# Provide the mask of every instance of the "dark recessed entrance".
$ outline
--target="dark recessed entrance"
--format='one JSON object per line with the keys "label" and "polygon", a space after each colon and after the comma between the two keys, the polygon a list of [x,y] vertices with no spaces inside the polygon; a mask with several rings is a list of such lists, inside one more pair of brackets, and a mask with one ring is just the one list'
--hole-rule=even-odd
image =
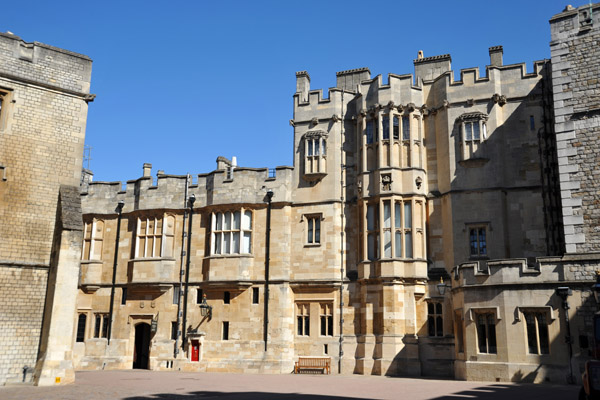
{"label": "dark recessed entrance", "polygon": [[135,326],[135,341],[133,361],[133,369],[148,369],[149,354],[150,338],[151,328],[149,324],[145,323],[140,323]]}

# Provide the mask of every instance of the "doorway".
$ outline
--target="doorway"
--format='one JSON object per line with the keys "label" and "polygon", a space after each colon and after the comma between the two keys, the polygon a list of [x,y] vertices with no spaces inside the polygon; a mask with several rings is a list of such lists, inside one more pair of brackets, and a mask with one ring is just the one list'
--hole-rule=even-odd
{"label": "doorway", "polygon": [[149,324],[145,323],[140,323],[135,326],[135,340],[133,360],[133,369],[148,369],[149,354],[150,348],[150,338],[151,328]]}

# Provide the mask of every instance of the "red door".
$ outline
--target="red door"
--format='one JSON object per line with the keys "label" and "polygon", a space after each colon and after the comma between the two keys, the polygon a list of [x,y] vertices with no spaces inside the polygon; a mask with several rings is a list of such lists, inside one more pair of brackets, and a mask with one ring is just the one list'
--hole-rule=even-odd
{"label": "red door", "polygon": [[192,340],[191,362],[192,361],[199,361],[199,341],[195,340]]}

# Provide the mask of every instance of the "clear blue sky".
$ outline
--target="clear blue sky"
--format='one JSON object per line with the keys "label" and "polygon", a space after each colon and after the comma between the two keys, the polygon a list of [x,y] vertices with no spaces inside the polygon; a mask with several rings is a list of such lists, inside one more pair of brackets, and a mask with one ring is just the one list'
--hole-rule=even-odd
{"label": "clear blue sky", "polygon": [[[37,41],[88,55],[93,59],[92,90],[98,97],[89,107],[86,144],[92,147],[91,167],[96,181],[130,180],[141,176],[143,162],[153,163],[153,175],[159,168],[169,174],[204,173],[214,170],[217,156],[237,156],[239,166],[269,167],[292,164],[292,97],[295,90],[295,71],[307,70],[311,77],[311,89],[335,87],[335,71],[369,66],[372,76],[411,73],[419,49],[427,56],[451,53],[454,72],[470,67],[484,68],[489,62],[488,47],[503,44],[505,64],[525,62],[530,72],[534,60],[549,58],[550,17],[562,11],[569,0],[474,1],[452,0],[371,2],[367,1],[191,1],[80,1],[3,1],[0,17],[0,32],[10,31],[27,41]],[[581,0],[572,6],[587,3]]]}

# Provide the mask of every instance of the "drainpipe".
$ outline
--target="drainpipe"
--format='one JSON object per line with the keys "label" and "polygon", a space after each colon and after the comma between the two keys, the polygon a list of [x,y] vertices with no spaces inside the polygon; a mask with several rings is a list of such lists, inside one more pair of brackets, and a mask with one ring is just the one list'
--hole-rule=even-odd
{"label": "drainpipe", "polygon": [[187,255],[185,277],[185,282],[183,312],[182,340],[182,345],[184,345],[186,338],[187,312],[188,296],[189,274],[191,251],[192,225],[193,210],[193,206],[195,201],[195,196],[193,193],[188,199],[189,206],[190,208],[189,213],[189,217],[187,245]]}
{"label": "drainpipe", "polygon": [[117,224],[115,247],[114,259],[112,281],[110,303],[109,317],[108,322],[107,343],[109,346],[111,337],[112,329],[113,314],[114,302],[115,289],[116,275],[118,260],[118,254],[120,235],[120,231],[122,216],[122,210],[125,202],[121,199],[118,203],[117,208],[118,215]]}
{"label": "drainpipe", "polygon": [[343,343],[343,325],[344,321],[343,316],[343,311],[344,305],[343,298],[344,276],[344,261],[345,239],[345,230],[344,226],[345,218],[345,197],[344,193],[345,187],[345,170],[347,166],[344,163],[344,152],[343,148],[344,132],[344,91],[342,90],[341,96],[340,139],[340,163],[341,167],[340,184],[340,195],[341,205],[340,216],[341,220],[340,243],[340,269],[339,310],[339,343],[338,366],[338,374],[342,374]]}
{"label": "drainpipe", "polygon": [[179,351],[182,332],[181,324],[182,320],[182,306],[183,284],[183,278],[185,273],[184,266],[184,257],[187,255],[184,249],[186,238],[185,225],[187,216],[186,203],[188,196],[188,189],[190,178],[189,173],[186,177],[186,181],[184,197],[184,208],[183,219],[182,240],[181,238],[182,248],[180,262],[179,285],[178,310],[177,311],[177,329],[176,340],[174,348],[174,358],[177,358]]}
{"label": "drainpipe", "polygon": [[270,252],[270,239],[271,219],[272,199],[273,195],[273,191],[269,189],[266,194],[268,203],[267,212],[266,240],[265,268],[265,279],[264,302],[264,339],[265,351],[267,351],[268,335],[268,312],[269,290],[269,274]]}

